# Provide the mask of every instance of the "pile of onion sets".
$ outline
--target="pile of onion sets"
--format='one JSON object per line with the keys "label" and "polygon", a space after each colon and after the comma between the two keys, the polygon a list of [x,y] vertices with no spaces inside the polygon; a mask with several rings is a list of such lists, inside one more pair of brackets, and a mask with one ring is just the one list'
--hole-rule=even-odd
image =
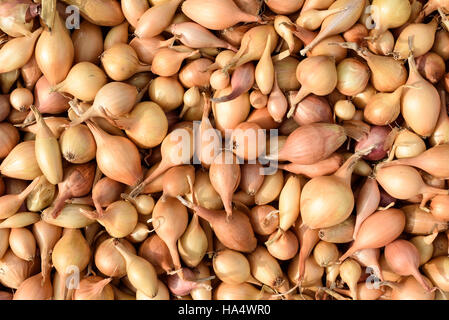
{"label": "pile of onion sets", "polygon": [[0,3],[0,299],[11,300],[449,300],[449,101],[449,0],[8,0]]}

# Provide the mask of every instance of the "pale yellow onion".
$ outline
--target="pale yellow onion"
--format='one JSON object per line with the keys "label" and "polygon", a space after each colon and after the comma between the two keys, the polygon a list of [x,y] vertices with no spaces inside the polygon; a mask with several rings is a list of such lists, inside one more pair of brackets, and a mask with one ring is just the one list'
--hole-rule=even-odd
{"label": "pale yellow onion", "polygon": [[362,269],[359,263],[352,259],[346,259],[340,266],[340,276],[343,281],[347,284],[350,290],[351,296],[353,300],[357,300],[357,284],[360,278],[362,273]]}
{"label": "pale yellow onion", "polygon": [[[211,300],[212,298],[212,294],[211,290],[207,290],[209,289],[208,287],[198,286],[191,291],[190,294],[193,300]],[[211,277],[210,269],[208,265],[202,261],[194,270],[196,277],[197,280],[203,279]],[[211,280],[202,280],[201,282],[205,284],[206,286],[210,286],[211,284]]]}
{"label": "pale yellow onion", "polygon": [[0,170],[2,175],[13,178],[27,180],[32,180],[41,175],[42,173],[37,162],[34,150],[35,148],[35,141],[25,141],[27,142],[22,142],[15,146],[8,155],[2,162],[0,166]]}
{"label": "pale yellow onion", "polygon": [[[434,86],[420,75],[417,69],[414,57],[415,56],[409,55],[408,60],[410,70],[407,82],[410,86],[405,89],[401,102],[401,112],[406,122],[412,129],[416,133],[425,137],[430,136],[434,130],[439,117],[440,109],[440,98],[438,92]],[[425,108],[422,107],[425,102]]]}
{"label": "pale yellow onion", "polygon": [[368,50],[363,48],[359,48],[357,44],[353,43],[346,43],[342,45],[357,51],[359,56],[365,59],[371,71],[371,82],[376,90],[383,92],[392,92],[407,82],[407,72],[402,62],[389,56],[377,55]]}
{"label": "pale yellow onion", "polygon": [[317,9],[326,9],[336,0],[305,0],[304,3],[302,10]]}
{"label": "pale yellow onion", "polygon": [[410,24],[404,28],[397,39],[394,47],[394,51],[398,56],[399,58],[404,59],[408,58],[410,51],[408,41],[409,41],[409,37],[413,37],[413,53],[415,57],[419,57],[423,55],[429,51],[432,47],[434,43],[435,35],[436,30],[438,25],[437,20],[438,19],[434,19],[427,24],[419,23],[414,23]]}
{"label": "pale yellow onion", "polygon": [[51,85],[55,85],[65,79],[72,65],[74,57],[74,47],[68,31],[59,14],[56,14],[52,31],[47,28],[43,31],[36,44],[35,53],[37,64]]}
{"label": "pale yellow onion", "polygon": [[151,81],[149,88],[149,94],[151,101],[156,103],[166,112],[172,111],[181,105],[183,101],[184,90],[182,86],[179,82],[175,77],[157,77]]}
{"label": "pale yellow onion", "polygon": [[316,261],[320,266],[325,267],[335,262],[337,262],[339,255],[338,247],[333,243],[328,242],[324,241],[319,241],[316,245],[313,252],[313,256]]}
{"label": "pale yellow onion", "polygon": [[29,261],[33,261],[36,253],[36,242],[32,232],[25,228],[12,228],[9,237],[10,248],[16,256],[24,260]]}
{"label": "pale yellow onion", "polygon": [[371,12],[374,12],[373,19],[375,26],[375,31],[374,36],[378,36],[387,30],[387,29],[400,27],[407,22],[410,16],[411,12],[411,6],[409,0],[373,0],[371,8]]}
{"label": "pale yellow onion", "polygon": [[392,52],[394,47],[395,40],[392,33],[388,30],[381,34],[376,38],[372,35],[376,32],[374,28],[373,30],[370,31],[369,35],[371,36],[369,40],[367,41],[368,47],[373,53],[381,55],[386,55]]}
{"label": "pale yellow onion", "polygon": [[266,300],[271,296],[252,285],[248,283],[234,284],[229,284],[222,282],[214,291],[214,300]]}
{"label": "pale yellow onion", "polygon": [[182,260],[187,266],[192,267],[196,267],[201,261],[206,253],[208,246],[207,238],[205,232],[201,227],[199,223],[198,217],[195,213],[187,228],[184,233],[178,241],[178,249],[180,256]]}
{"label": "pale yellow onion", "polygon": [[290,227],[294,225],[296,220],[297,220],[300,212],[300,202],[301,186],[300,179],[295,175],[291,175],[286,178],[285,183],[279,195],[279,228],[283,231],[287,231]]}
{"label": "pale yellow onion", "polygon": [[221,199],[219,195],[211,184],[208,172],[200,170],[196,170],[195,175],[194,192],[199,205],[208,209],[218,210],[223,208],[223,204]]}
{"label": "pale yellow onion", "polygon": [[[330,94],[335,89],[338,80],[337,71],[334,60],[325,56],[313,56],[305,59],[300,62],[296,70],[297,77],[302,86],[294,98],[291,103],[295,105],[303,100],[308,95],[311,93],[321,96]],[[292,107],[287,115],[290,118],[293,114],[295,107],[293,106]]]}
{"label": "pale yellow onion", "polygon": [[103,215],[98,215],[98,213],[91,212],[82,210],[82,213],[91,219],[96,219],[100,224],[104,226],[109,235],[115,238],[122,238],[128,236],[133,231],[137,224],[138,216],[137,212],[133,205],[128,202],[119,200],[113,203],[107,207]]}
{"label": "pale yellow onion", "polygon": [[95,219],[91,219],[82,214],[82,210],[92,210],[92,207],[87,205],[75,204],[66,204],[55,219],[52,214],[53,209],[54,208],[50,207],[44,210],[42,214],[42,220],[49,224],[65,228],[72,228],[74,229],[79,228],[83,228],[94,223]]}
{"label": "pale yellow onion", "polygon": [[10,103],[12,107],[19,111],[23,112],[29,110],[31,104],[33,104],[34,98],[32,93],[29,89],[25,88],[16,88],[11,92],[10,97]]}
{"label": "pale yellow onion", "polygon": [[193,107],[199,104],[201,100],[201,95],[198,87],[196,86],[194,86],[185,91],[183,98],[183,101],[186,106]]}
{"label": "pale yellow onion", "polygon": [[364,119],[368,122],[372,124],[381,126],[389,124],[396,120],[400,113],[400,105],[401,97],[405,86],[401,86],[392,93],[385,93],[381,92],[373,95],[365,106],[363,111],[364,115]]}
{"label": "pale yellow onion", "polygon": [[136,29],[134,33],[140,38],[150,38],[158,35],[164,31],[170,24],[174,16],[177,9],[181,2],[181,0],[169,0],[162,3],[156,5],[146,10],[143,14],[138,20],[136,25]]}
{"label": "pale yellow onion", "polygon": [[62,234],[62,228],[48,224],[42,220],[35,223],[32,228],[33,234],[39,249],[41,260],[41,271],[44,281],[50,278],[51,269],[52,267],[50,263],[51,253],[57,241],[61,238]]}
{"label": "pale yellow onion", "polygon": [[154,268],[150,262],[125,250],[124,245],[115,240],[114,244],[116,248],[124,258],[126,262],[126,270],[128,278],[131,284],[138,290],[142,291],[147,297],[153,298],[157,295],[158,291],[158,281],[156,272]]}
{"label": "pale yellow onion", "polygon": [[198,50],[190,52],[179,52],[171,48],[160,48],[156,53],[153,59],[151,67],[151,71],[155,74],[161,76],[168,77],[173,76],[178,73],[181,67],[182,62],[186,59],[195,55],[199,52]]}
{"label": "pale yellow onion", "polygon": [[[101,242],[96,249],[94,257],[95,264],[99,271],[105,275],[109,277],[118,277],[120,278],[126,276],[126,265],[125,261],[120,253],[116,248],[114,244],[115,239],[110,238]],[[133,254],[137,254],[135,249],[130,242],[124,239],[118,240],[123,244],[126,250]]]}
{"label": "pale yellow onion", "polygon": [[243,36],[239,50],[229,62],[227,68],[232,67],[237,67],[245,64],[251,61],[260,60],[265,50],[267,39],[267,35],[270,34],[272,41],[268,52],[272,53],[274,50],[279,38],[273,26],[269,25],[259,25],[248,30]]}
{"label": "pale yellow onion", "polygon": [[135,28],[136,28],[139,19],[149,8],[149,4],[147,0],[125,0],[121,1],[121,8],[126,19],[129,23],[129,24]]}
{"label": "pale yellow onion", "polygon": [[154,206],[155,202],[152,196],[150,195],[139,195],[135,200],[133,204],[136,208],[137,212],[141,215],[148,215],[152,213]]}
{"label": "pale yellow onion", "polygon": [[214,257],[212,262],[214,271],[218,278],[225,283],[230,284],[238,284],[243,283],[251,279],[251,274],[250,265],[245,255],[239,252],[232,250],[228,249],[224,249],[215,253]]}
{"label": "pale yellow onion", "polygon": [[92,134],[86,125],[81,124],[79,125],[73,126],[66,129],[61,135],[59,141],[62,155],[68,162],[79,164],[86,163],[90,161],[95,158],[96,150],[96,146],[94,138]]}
{"label": "pale yellow onion", "polygon": [[132,232],[126,237],[130,242],[135,243],[140,243],[142,242],[147,238],[150,231],[148,227],[145,223],[138,222]]}
{"label": "pale yellow onion", "polygon": [[426,150],[426,147],[423,139],[416,134],[406,129],[402,129],[399,133],[396,138],[390,154],[390,159],[394,156],[399,159],[404,158],[409,158],[414,157],[420,154]]}
{"label": "pale yellow onion", "polygon": [[[213,103],[212,108],[213,113],[216,121],[216,128],[222,132],[223,132],[227,129],[234,129],[237,125],[245,120],[249,114],[250,108],[249,93],[244,93],[237,98],[233,100],[225,102],[219,103]],[[232,92],[232,87],[228,87],[215,93],[214,97],[221,97],[226,95]]]}
{"label": "pale yellow onion", "polygon": [[133,48],[127,44],[123,43],[116,43],[110,48],[103,52],[101,59],[102,64],[105,70],[107,75],[111,78],[116,81],[122,81],[128,79],[135,74],[140,72],[151,71],[151,66],[141,63],[138,58],[137,54]]}
{"label": "pale yellow onion", "polygon": [[437,286],[441,289],[445,291],[449,291],[449,282],[447,276],[449,265],[449,258],[446,256],[441,256],[433,259],[428,262],[422,267],[425,275],[431,280],[433,284]]}
{"label": "pale yellow onion", "polygon": [[39,214],[32,212],[19,212],[4,220],[0,223],[0,228],[22,228],[31,225],[40,220],[40,218]]}
{"label": "pale yellow onion", "polygon": [[207,69],[211,64],[212,66],[212,61],[208,59],[204,58],[200,58],[189,62],[185,66],[180,69],[178,76],[180,81],[184,87],[191,88],[196,86],[199,87],[208,87],[210,82],[210,78],[213,71]]}
{"label": "pale yellow onion", "polygon": [[168,123],[167,118],[161,107],[159,107],[155,102],[142,102],[137,104],[127,116],[127,118],[117,122],[124,128],[127,135],[139,148],[152,148],[160,144],[166,136],[168,128]]}
{"label": "pale yellow onion", "polygon": [[359,61],[353,58],[346,58],[337,65],[337,75],[338,79],[336,88],[343,94],[348,96],[352,96],[356,95],[364,90],[369,80],[370,74],[369,69],[366,65]]}
{"label": "pale yellow onion", "polygon": [[365,3],[362,1],[342,0],[338,0],[330,5],[329,10],[336,9],[343,9],[337,13],[336,13],[325,18],[321,26],[320,31],[317,36],[300,51],[301,55],[304,55],[316,46],[320,42],[324,39],[328,37],[333,36],[337,34],[345,31],[354,25],[360,17],[365,7]]}
{"label": "pale yellow onion", "polygon": [[87,20],[97,25],[102,26],[115,26],[123,22],[124,18],[119,2],[112,0],[63,0],[66,4],[71,5],[77,6],[82,16]]}
{"label": "pale yellow onion", "polygon": [[[250,104],[256,109],[261,109],[267,106],[268,101],[268,97],[267,96],[262,94],[259,90],[252,90],[250,94]],[[214,87],[212,83],[212,77],[214,76],[215,72],[224,73],[221,71],[216,71],[212,74],[211,79],[211,85],[214,89]],[[229,85],[229,79],[228,77],[228,81],[225,87]]]}
{"label": "pale yellow onion", "polygon": [[69,93],[76,98],[88,102],[94,100],[97,93],[107,82],[105,73],[97,66],[90,62],[80,62],[71,68],[65,80],[53,87],[54,91]]}
{"label": "pale yellow onion", "polygon": [[266,176],[262,185],[256,193],[255,196],[255,200],[256,204],[261,205],[267,204],[277,199],[281,191],[284,184],[283,170],[277,170],[274,174]]}
{"label": "pale yellow onion", "polygon": [[22,37],[15,38],[5,44],[0,50],[0,60],[2,67],[0,67],[0,73],[7,73],[13,71],[22,67],[28,62],[32,55],[34,51],[34,46],[37,40],[41,34],[44,29],[40,28],[33,32],[31,36],[27,37],[26,36]]}
{"label": "pale yellow onion", "polygon": [[33,20],[32,20],[27,23],[22,23],[21,21],[17,21],[14,16],[1,16],[0,19],[0,29],[8,35],[12,37],[30,36],[28,35],[30,35],[34,25]]}
{"label": "pale yellow onion", "polygon": [[266,95],[272,91],[275,76],[273,63],[272,61],[270,47],[271,49],[272,38],[270,34],[268,34],[266,46],[260,59],[256,66],[255,73],[255,80],[261,92]]}
{"label": "pale yellow onion", "polygon": [[91,107],[87,103],[83,106],[90,107],[70,123],[72,127],[94,117],[99,117],[111,120],[122,116],[131,111],[131,110],[137,101],[138,96],[138,92],[136,87],[123,82],[109,82],[102,87],[97,93]]}
{"label": "pale yellow onion", "polygon": [[333,9],[321,10],[313,9],[302,11],[296,21],[297,25],[308,30],[314,30],[318,29],[321,25],[325,18],[334,14],[341,12],[344,9],[338,8]]}
{"label": "pale yellow onion", "polygon": [[170,293],[166,285],[160,280],[158,280],[158,286],[157,295],[151,298],[144,294],[142,291],[138,290],[136,292],[136,300],[170,300]]}
{"label": "pale yellow onion", "polygon": [[272,288],[279,289],[284,283],[285,279],[281,268],[277,260],[270,254],[266,248],[262,246],[258,246],[255,250],[248,255],[248,259],[250,266],[251,273],[254,277],[256,279],[262,283]]}
{"label": "pale yellow onion", "polygon": [[[69,275],[73,272],[74,267],[81,271],[87,267],[91,257],[91,250],[88,243],[79,229],[66,229],[63,235],[55,245],[52,254],[52,262],[54,266],[64,283]],[[61,290],[66,290],[65,285]]]}
{"label": "pale yellow onion", "polygon": [[109,49],[115,45],[115,44],[120,43],[126,44],[128,41],[128,36],[129,38],[128,31],[129,25],[126,21],[110,29],[106,36],[104,40],[104,49],[105,51]]}
{"label": "pale yellow onion", "polygon": [[287,43],[288,48],[291,54],[295,49],[296,41],[291,30],[288,26],[292,24],[292,22],[287,16],[281,15],[279,15],[275,17],[274,23],[274,27],[279,36]]}
{"label": "pale yellow onion", "polygon": [[38,125],[38,129],[36,136],[35,150],[37,162],[44,175],[50,183],[57,184],[62,181],[63,174],[62,159],[58,141],[49,128],[43,119],[39,111],[33,106],[31,107],[34,114]]}
{"label": "pale yellow onion", "polygon": [[355,115],[356,110],[354,104],[349,100],[339,100],[334,106],[334,112],[337,117],[342,120],[352,120]]}

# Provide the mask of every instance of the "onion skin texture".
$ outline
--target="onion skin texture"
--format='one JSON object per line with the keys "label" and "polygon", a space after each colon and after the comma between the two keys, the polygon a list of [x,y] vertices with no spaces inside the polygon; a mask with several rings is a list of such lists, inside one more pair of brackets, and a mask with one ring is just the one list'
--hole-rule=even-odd
{"label": "onion skin texture", "polygon": [[[102,130],[88,122],[88,126],[95,138],[97,145],[97,151],[96,155],[98,164],[101,170],[104,174],[112,179],[130,186],[136,185],[138,181],[142,178],[142,170],[140,162],[140,157],[136,146],[130,141],[124,137],[114,136],[108,134]],[[118,154],[116,150],[111,146],[115,144],[117,147],[121,146],[123,151]],[[123,167],[117,167],[117,163],[121,160],[125,163]]]}
{"label": "onion skin texture", "polygon": [[66,4],[71,5],[78,7],[83,17],[90,22],[102,26],[115,26],[123,22],[124,18],[120,5],[118,1],[112,0],[63,0]]}
{"label": "onion skin texture", "polygon": [[442,232],[448,230],[448,224],[443,220],[439,220],[433,216],[430,212],[425,211],[420,208],[418,204],[411,204],[413,205],[408,205],[401,208],[406,215],[406,222],[405,231],[410,234],[419,235],[429,235],[435,232]]}
{"label": "onion skin texture", "polygon": [[220,1],[222,0],[215,0],[205,3],[199,0],[188,0],[183,2],[182,6],[182,10],[185,15],[194,21],[207,28],[213,30],[223,30],[233,26],[240,22],[256,22],[261,21],[259,17],[246,13],[238,8],[234,2],[230,0]]}
{"label": "onion skin texture", "polygon": [[230,249],[242,252],[251,252],[256,248],[257,242],[251,225],[248,216],[244,213],[238,210],[233,210],[232,217],[228,220],[224,211],[209,210],[194,204],[188,202],[181,198],[184,205],[185,205],[194,210],[198,216],[208,221],[211,225],[217,237],[224,245]]}
{"label": "onion skin texture", "polygon": [[433,216],[438,219],[444,221],[449,222],[449,196],[443,195],[439,195],[435,197],[431,201],[430,205],[430,209]]}
{"label": "onion skin texture", "polygon": [[397,240],[385,246],[385,258],[391,269],[396,273],[402,276],[406,276],[410,275],[414,276],[426,291],[430,291],[431,289],[419,271],[419,254],[418,250],[411,242],[404,240]]}
{"label": "onion skin texture", "polygon": [[2,175],[13,178],[27,180],[32,180],[43,174],[40,169],[34,152],[35,146],[35,141],[26,141],[20,143],[14,147],[8,155],[2,162],[0,166],[0,170]]}
{"label": "onion skin texture", "polygon": [[[42,28],[35,30],[30,37],[20,37],[8,42],[8,43],[1,48],[0,53],[0,61],[3,61],[2,66],[0,69],[1,73],[7,73],[22,67],[26,64],[31,57],[33,53],[34,46],[42,32]],[[20,56],[16,52],[21,52]]]}
{"label": "onion skin texture", "polygon": [[[405,226],[405,215],[400,209],[388,209],[383,211],[378,211],[366,219],[361,225],[360,229],[356,238],[350,249],[345,254],[340,257],[339,261],[343,261],[355,252],[361,249],[374,248],[379,248],[384,246],[396,239],[402,232]],[[381,222],[384,227],[381,232],[373,232],[373,226],[377,225]]]}
{"label": "onion skin texture", "polygon": [[13,300],[50,300],[53,295],[53,288],[49,278],[45,281],[40,273],[27,279],[22,283],[14,294]]}
{"label": "onion skin texture", "polygon": [[422,170],[423,170],[437,178],[448,179],[449,177],[449,169],[446,168],[444,164],[446,164],[449,160],[449,145],[445,144],[441,144],[428,149],[419,155],[413,157],[395,160],[387,164],[387,167],[393,165],[406,165],[413,166]]}
{"label": "onion skin texture", "polygon": [[180,0],[169,0],[157,5],[152,7],[146,10],[137,22],[135,33],[139,38],[150,38],[158,35],[164,31],[169,25],[175,13],[177,8],[181,2]]}
{"label": "onion skin texture", "polygon": [[[334,152],[343,144],[347,137],[342,127],[337,125],[320,123],[303,126],[297,129],[288,137],[286,142],[277,155],[277,159],[283,161],[287,160],[294,163],[307,165],[312,164],[329,157]],[[312,140],[316,141],[313,146],[309,146],[306,148],[301,148],[303,142]]]}
{"label": "onion skin texture", "polygon": [[[385,191],[396,199],[406,200],[419,195],[423,195],[420,206],[423,207],[427,201],[434,197],[435,195],[442,194],[447,195],[449,191],[429,186],[424,183],[418,171],[412,167],[404,165],[398,165],[394,166],[387,166],[376,171],[376,179]],[[404,182],[409,188],[404,188],[398,187],[404,185]]]}
{"label": "onion skin texture", "polygon": [[161,238],[157,234],[153,234],[145,240],[139,248],[138,255],[146,259],[155,267],[158,274],[162,274],[169,271],[174,269],[173,261],[170,255],[170,252],[167,246]]}
{"label": "onion skin texture", "polygon": [[357,21],[361,15],[364,8],[364,1],[337,0],[328,8],[329,10],[334,9],[346,9],[339,12],[324,19],[323,23],[321,25],[321,29],[318,35],[308,44],[300,51],[301,55],[304,55],[312,49],[321,41],[326,38],[337,34],[345,31],[352,27]]}
{"label": "onion skin texture", "polygon": [[42,113],[56,114],[66,111],[69,107],[68,103],[69,99],[63,96],[61,93],[52,91],[51,86],[49,82],[45,76],[42,76],[37,82],[34,88],[35,104],[36,108]]}
{"label": "onion skin texture", "polygon": [[80,26],[80,28],[74,31],[71,37],[74,47],[74,62],[85,62],[98,63],[99,57],[103,51],[104,48],[103,43],[103,36],[100,27],[92,24],[87,21],[83,21]]}
{"label": "onion skin texture", "polygon": [[51,85],[55,85],[64,80],[68,73],[73,62],[74,56],[74,48],[73,43],[64,24],[61,20],[60,15],[56,13],[54,26],[51,32],[47,29],[43,31],[36,44],[36,60],[39,67]]}
{"label": "onion skin texture", "polygon": [[[413,55],[408,58],[410,69],[410,73],[406,84],[414,87],[406,88],[401,100],[401,112],[406,122],[412,129],[416,133],[424,137],[430,136],[433,132],[437,123],[440,111],[440,98],[437,90],[431,83],[422,78],[418,71]],[[426,107],[424,109],[422,103],[425,103]]]}
{"label": "onion skin texture", "polygon": [[424,273],[432,282],[436,286],[445,291],[449,291],[449,283],[447,279],[447,271],[449,264],[449,257],[440,256],[433,259],[425,264],[422,269]]}
{"label": "onion skin texture", "polygon": [[[324,176],[313,178],[307,182],[302,190],[300,199],[301,215],[304,224],[312,229],[327,228],[338,224],[346,220],[350,215],[353,209],[355,201],[351,188],[350,180],[356,164],[361,156],[355,154],[348,159],[332,176]],[[330,195],[337,196],[331,200]]]}

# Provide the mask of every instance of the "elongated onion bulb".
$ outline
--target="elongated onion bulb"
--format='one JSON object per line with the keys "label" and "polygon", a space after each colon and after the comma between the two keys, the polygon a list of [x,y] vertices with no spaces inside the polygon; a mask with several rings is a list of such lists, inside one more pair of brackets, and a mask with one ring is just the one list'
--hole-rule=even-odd
{"label": "elongated onion bulb", "polygon": [[55,15],[54,25],[51,31],[47,28],[43,31],[36,44],[35,53],[37,64],[51,85],[55,85],[65,79],[72,65],[74,57],[74,47],[68,31],[59,14]]}

